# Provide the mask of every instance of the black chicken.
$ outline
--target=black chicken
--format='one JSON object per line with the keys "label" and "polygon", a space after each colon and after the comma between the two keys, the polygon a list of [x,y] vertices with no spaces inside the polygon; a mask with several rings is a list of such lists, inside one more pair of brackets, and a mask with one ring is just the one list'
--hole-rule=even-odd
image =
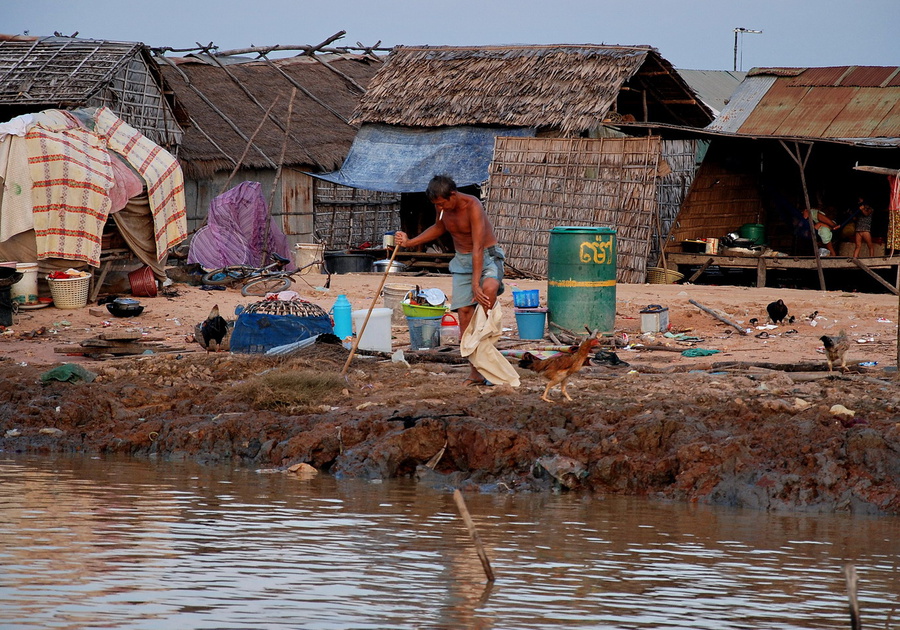
{"label": "black chicken", "polygon": [[788,307],[784,304],[783,300],[780,299],[767,305],[766,309],[773,324],[778,324],[783,323],[788,314]]}
{"label": "black chicken", "polygon": [[209,353],[213,340],[216,344],[215,351],[217,352],[228,330],[228,325],[226,321],[219,313],[218,305],[214,305],[209,314],[206,320],[201,323],[200,328],[204,346]]}

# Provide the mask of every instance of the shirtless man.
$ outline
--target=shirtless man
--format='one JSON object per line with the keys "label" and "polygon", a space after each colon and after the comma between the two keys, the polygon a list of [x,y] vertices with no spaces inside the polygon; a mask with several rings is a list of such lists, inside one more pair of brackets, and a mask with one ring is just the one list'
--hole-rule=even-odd
{"label": "shirtless man", "polygon": [[[436,208],[437,217],[435,223],[413,239],[400,230],[395,235],[395,244],[400,247],[412,248],[434,241],[447,232],[451,235],[456,253],[449,266],[453,281],[451,310],[458,311],[461,335],[465,332],[474,315],[477,303],[489,310],[494,306],[497,296],[503,292],[503,262],[506,256],[499,245],[481,202],[474,196],[459,192],[453,179],[445,175],[438,175],[431,180],[425,193]],[[467,384],[482,384],[485,380],[472,365]]]}

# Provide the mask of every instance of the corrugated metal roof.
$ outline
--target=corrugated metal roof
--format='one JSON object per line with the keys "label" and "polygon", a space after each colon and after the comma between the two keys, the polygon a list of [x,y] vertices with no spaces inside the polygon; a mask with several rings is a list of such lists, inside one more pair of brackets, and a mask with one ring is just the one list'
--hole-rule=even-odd
{"label": "corrugated metal roof", "polygon": [[731,133],[737,133],[747,118],[775,82],[775,76],[752,76],[748,74],[732,95],[729,102],[719,115],[706,129],[713,131]]}
{"label": "corrugated metal roof", "polygon": [[746,72],[701,70],[689,70],[677,69],[678,73],[698,95],[703,102],[713,110],[716,115],[722,110],[737,87],[746,75]]}
{"label": "corrugated metal roof", "polygon": [[750,136],[767,136],[801,138],[828,138],[879,144],[884,140],[900,138],[900,83],[895,85],[900,69],[892,67],[849,67],[811,68],[800,72],[795,69],[753,69],[716,120],[708,126],[707,130]]}

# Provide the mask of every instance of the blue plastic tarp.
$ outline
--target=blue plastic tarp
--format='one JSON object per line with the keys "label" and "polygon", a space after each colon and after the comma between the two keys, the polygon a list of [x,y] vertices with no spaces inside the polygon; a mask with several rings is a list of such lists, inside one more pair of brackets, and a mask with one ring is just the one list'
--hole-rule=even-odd
{"label": "blue plastic tarp", "polygon": [[487,182],[496,136],[534,137],[534,129],[520,128],[459,126],[431,129],[422,129],[379,124],[366,124],[359,130],[341,170],[326,174],[307,173],[319,179],[354,188],[392,193],[423,192],[434,175],[443,174],[451,176],[459,187]]}
{"label": "blue plastic tarp", "polygon": [[312,317],[302,317],[290,315],[274,315],[263,313],[242,313],[237,318],[229,343],[230,351],[237,353],[264,353],[272,348],[298,341],[320,334],[330,333],[334,330],[331,320],[328,316]]}

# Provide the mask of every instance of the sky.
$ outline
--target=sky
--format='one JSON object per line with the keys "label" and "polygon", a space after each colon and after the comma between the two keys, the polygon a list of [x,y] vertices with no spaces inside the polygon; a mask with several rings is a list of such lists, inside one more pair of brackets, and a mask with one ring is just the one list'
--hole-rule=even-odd
{"label": "sky", "polygon": [[314,45],[342,30],[347,34],[333,45],[425,45],[582,44],[651,45],[676,67],[684,69],[733,70],[735,53],[735,27],[763,31],[739,36],[738,68],[867,65],[900,66],[900,0],[654,0],[451,0],[439,3],[425,0],[158,0],[147,2],[114,0],[0,0],[0,19],[0,33],[42,35],[78,33],[78,37],[143,42],[151,46],[186,48],[213,43],[223,49],[275,44]]}

